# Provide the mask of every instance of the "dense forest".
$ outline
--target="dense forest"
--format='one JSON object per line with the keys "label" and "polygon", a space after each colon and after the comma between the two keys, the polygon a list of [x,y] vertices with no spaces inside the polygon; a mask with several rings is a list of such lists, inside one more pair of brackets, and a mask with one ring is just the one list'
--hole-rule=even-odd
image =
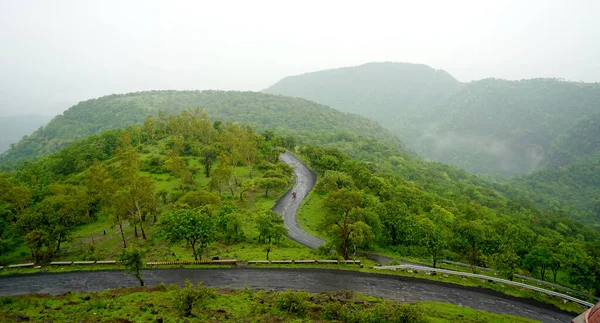
{"label": "dense forest", "polygon": [[177,113],[189,108],[201,108],[216,120],[241,122],[253,126],[256,130],[273,129],[284,135],[293,135],[299,142],[309,144],[323,144],[343,138],[351,139],[357,136],[369,137],[396,147],[401,147],[401,142],[388,131],[382,128],[378,123],[356,115],[343,113],[325,106],[301,99],[250,92],[198,91],[151,91],[107,96],[82,102],[74,106],[55,118],[47,125],[22,140],[0,157],[0,164],[4,165],[13,164],[23,159],[31,159],[57,151],[73,140],[85,138],[94,134],[99,134],[106,130],[123,128],[141,122],[150,114],[157,114],[159,109],[166,113]]}
{"label": "dense forest", "polygon": [[[72,256],[94,258],[132,244],[151,247],[154,257],[170,257],[180,250],[169,247],[176,244],[188,246],[194,258],[202,258],[205,249],[221,245],[227,250],[242,243],[246,254],[259,250],[268,258],[272,243],[303,249],[285,240],[285,231],[280,218],[269,211],[275,194],[290,185],[291,169],[277,159],[279,152],[285,149],[298,152],[321,175],[315,192],[323,203],[320,207],[322,228],[328,232],[329,247],[339,251],[340,256],[348,258],[357,250],[382,250],[402,256],[429,257],[435,261],[446,258],[499,269],[509,279],[516,273],[526,273],[588,291],[596,291],[600,285],[599,233],[558,213],[540,211],[525,198],[508,199],[488,182],[457,168],[412,157],[387,144],[374,142],[368,137],[342,138],[334,144],[346,148],[347,153],[336,148],[313,145],[299,145],[295,138],[268,129],[258,133],[250,126],[212,121],[200,110],[185,110],[179,115],[159,113],[125,130],[111,130],[71,143],[60,151],[34,162],[21,163],[15,171],[1,175],[0,212],[3,230],[0,234],[0,261],[6,262],[23,257],[42,262],[68,253]],[[114,228],[112,244],[102,245],[105,235],[85,236],[86,245],[73,245],[74,234],[89,234],[90,228],[101,231],[105,227]]]}
{"label": "dense forest", "polygon": [[555,156],[554,147],[566,143],[563,137],[577,123],[595,114],[600,103],[600,86],[596,84],[575,83],[552,79],[537,79],[514,81],[487,79],[465,83],[458,82],[446,72],[421,65],[398,63],[371,63],[365,65],[323,71],[285,78],[264,91],[270,93],[301,97],[331,106],[336,109],[361,114],[378,121],[384,126],[400,136],[407,146],[425,158],[442,162],[462,168],[472,173],[511,175],[528,173],[542,166],[548,166],[553,163],[543,161],[548,152]]}

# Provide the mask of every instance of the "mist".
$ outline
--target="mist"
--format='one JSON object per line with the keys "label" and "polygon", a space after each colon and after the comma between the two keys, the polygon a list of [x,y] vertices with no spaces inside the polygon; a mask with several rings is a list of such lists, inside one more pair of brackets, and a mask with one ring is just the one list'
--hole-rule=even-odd
{"label": "mist", "polygon": [[599,1],[535,1],[490,2],[474,1],[369,2],[353,3],[346,1],[305,1],[292,4],[281,1],[172,1],[2,1],[0,7],[0,115],[30,114],[55,115],[78,101],[110,94],[157,89],[214,89],[259,91],[286,76],[324,69],[357,65],[373,61],[391,61],[420,63],[445,70],[463,82],[490,77],[517,79],[540,77],[556,77],[577,81],[600,82],[600,44],[596,41],[600,23],[596,18],[600,8]]}

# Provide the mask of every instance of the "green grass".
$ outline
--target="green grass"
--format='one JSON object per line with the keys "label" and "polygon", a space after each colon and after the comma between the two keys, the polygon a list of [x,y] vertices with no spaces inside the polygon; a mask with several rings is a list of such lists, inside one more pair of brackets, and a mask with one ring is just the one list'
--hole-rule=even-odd
{"label": "green grass", "polygon": [[[249,322],[305,322],[309,321],[336,322],[344,318],[359,317],[367,313],[374,313],[381,320],[388,320],[385,310],[397,308],[410,310],[414,317],[424,318],[428,322],[538,322],[515,316],[488,313],[445,303],[429,302],[402,305],[397,302],[350,292],[334,292],[319,294],[240,290],[222,288],[211,290],[212,296],[194,307],[190,321]],[[41,321],[45,320],[63,322],[69,321],[76,317],[78,321],[123,322],[127,321],[144,322],[155,321],[159,315],[166,323],[184,319],[181,313],[174,307],[173,296],[177,291],[177,287],[158,286],[154,288],[127,288],[96,293],[69,293],[54,296],[42,295],[26,295],[14,297],[0,297],[0,315],[10,321],[26,317],[31,321]],[[301,306],[289,308],[285,305],[284,300],[296,300]]]}
{"label": "green grass", "polygon": [[322,238],[327,236],[327,235],[322,226],[322,221],[325,215],[325,211],[322,206],[323,204],[323,196],[312,190],[303,202],[297,214],[297,221],[300,227],[308,233],[314,236]]}

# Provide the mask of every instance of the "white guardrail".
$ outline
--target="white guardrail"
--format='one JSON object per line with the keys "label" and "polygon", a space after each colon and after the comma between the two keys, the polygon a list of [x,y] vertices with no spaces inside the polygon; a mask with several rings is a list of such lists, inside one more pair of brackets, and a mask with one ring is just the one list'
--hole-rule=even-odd
{"label": "white guardrail", "polygon": [[[561,285],[556,284],[545,281],[542,281],[531,277],[515,274],[514,277],[524,280],[527,280],[534,283],[539,284],[545,285],[553,288],[558,289],[587,298],[588,299],[592,299],[596,301],[600,301],[600,298],[595,296],[584,293]],[[452,261],[444,260],[440,260],[441,263],[453,265],[468,268],[472,267],[467,264]],[[497,274],[496,270],[489,268],[475,266],[476,269],[483,271],[491,272]]]}
{"label": "white guardrail", "polygon": [[396,266],[377,266],[373,269],[384,270],[411,269],[426,272],[432,272],[449,274],[488,280],[529,289],[568,300],[592,308],[594,304],[581,300],[571,296],[556,292],[533,286],[521,283],[503,279],[482,275],[449,270],[434,268],[411,265],[398,265]]}

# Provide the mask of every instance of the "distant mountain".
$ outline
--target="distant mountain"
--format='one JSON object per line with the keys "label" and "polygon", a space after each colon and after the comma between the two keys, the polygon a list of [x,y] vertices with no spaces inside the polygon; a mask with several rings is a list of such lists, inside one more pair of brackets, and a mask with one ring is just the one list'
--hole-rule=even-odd
{"label": "distant mountain", "polygon": [[9,148],[11,144],[16,144],[24,136],[30,134],[37,129],[45,125],[52,118],[51,116],[33,115],[15,115],[11,116],[0,116],[0,154]]}
{"label": "distant mountain", "polygon": [[[587,117],[574,124],[568,129],[559,135],[555,137],[541,165],[541,168],[555,167],[556,166],[563,167],[589,157],[600,152],[600,111],[598,113]],[[600,110],[600,102],[597,107]]]}
{"label": "distant mountain", "polygon": [[286,78],[268,88],[263,92],[301,97],[328,105],[340,110],[357,113],[373,118],[400,136],[407,146],[425,158],[447,163],[475,173],[512,175],[529,173],[538,167],[555,139],[575,124],[598,111],[600,104],[600,85],[568,82],[552,79],[537,79],[518,81],[488,79],[466,83],[460,83],[447,73],[427,66],[401,63],[370,63],[359,66],[310,73]]}
{"label": "distant mountain", "polygon": [[0,157],[0,164],[11,164],[23,159],[31,159],[57,151],[72,141],[113,129],[123,128],[141,122],[149,115],[162,110],[167,113],[178,113],[185,109],[194,108],[201,108],[215,120],[248,123],[258,130],[274,129],[283,135],[293,135],[303,143],[324,144],[331,141],[342,142],[352,141],[356,136],[380,140],[397,148],[403,148],[400,140],[376,122],[357,115],[340,112],[326,106],[302,99],[253,92],[197,91],[150,91],[108,96],[81,102],[53,119],[50,123],[22,140]]}
{"label": "distant mountain", "polygon": [[577,209],[583,211],[581,221],[597,226],[600,219],[600,112],[576,123],[571,128],[557,136],[552,142],[549,149],[540,166],[541,170],[536,171],[531,174],[514,178],[509,182],[511,187],[520,191],[521,195],[526,195],[542,207],[556,212],[561,211],[573,214],[572,210]]}

